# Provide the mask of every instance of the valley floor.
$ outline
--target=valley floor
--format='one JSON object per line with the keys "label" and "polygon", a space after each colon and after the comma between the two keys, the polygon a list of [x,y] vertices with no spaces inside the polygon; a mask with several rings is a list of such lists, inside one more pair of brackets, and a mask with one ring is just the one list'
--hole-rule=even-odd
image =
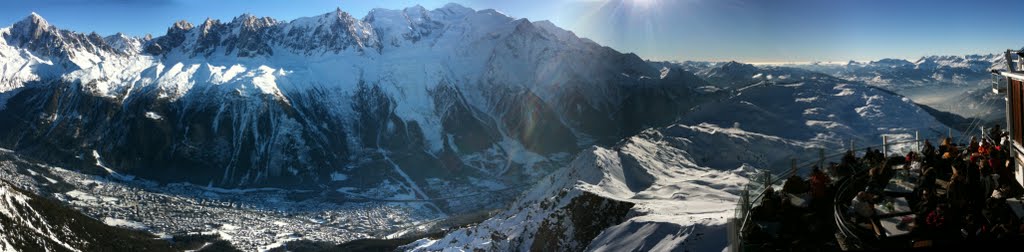
{"label": "valley floor", "polygon": [[380,237],[439,218],[435,212],[427,210],[423,202],[342,202],[320,192],[286,190],[269,188],[263,189],[232,190],[178,183],[161,185],[151,181],[121,177],[90,175],[26,160],[11,151],[0,149],[0,179],[38,195],[57,199],[92,217],[109,225],[148,231],[166,237],[188,233],[216,234],[244,251],[268,250],[293,240],[311,240],[338,243],[367,238]]}

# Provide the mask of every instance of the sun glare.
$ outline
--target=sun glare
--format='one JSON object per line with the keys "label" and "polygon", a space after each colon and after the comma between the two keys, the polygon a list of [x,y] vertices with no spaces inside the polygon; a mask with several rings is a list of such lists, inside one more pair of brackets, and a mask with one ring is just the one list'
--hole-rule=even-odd
{"label": "sun glare", "polygon": [[633,7],[644,9],[648,9],[656,7],[659,1],[660,0],[626,0],[631,3]]}

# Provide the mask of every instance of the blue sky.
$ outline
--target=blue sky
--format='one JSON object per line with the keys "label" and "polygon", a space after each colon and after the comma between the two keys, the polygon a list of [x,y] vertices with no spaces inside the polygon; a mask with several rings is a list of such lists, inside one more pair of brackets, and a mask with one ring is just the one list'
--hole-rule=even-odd
{"label": "blue sky", "polygon": [[889,57],[911,59],[933,54],[952,55],[995,52],[1024,46],[1024,21],[1015,20],[1009,10],[1024,10],[1024,1],[1015,0],[963,1],[886,0],[528,0],[508,1],[466,0],[372,1],[350,0],[273,1],[265,0],[95,0],[46,0],[24,1],[4,1],[0,14],[0,25],[7,26],[35,11],[57,26],[82,32],[95,32],[106,35],[121,31],[131,35],[162,34],[175,21],[183,19],[198,23],[206,18],[229,19],[245,12],[285,20],[325,13],[339,7],[357,17],[363,17],[372,7],[401,8],[419,4],[431,9],[455,2],[476,9],[494,8],[513,17],[524,17],[533,20],[551,20],[555,24],[623,52],[634,52],[645,58],[659,60],[736,60],[748,62],[784,62],[870,60]]}

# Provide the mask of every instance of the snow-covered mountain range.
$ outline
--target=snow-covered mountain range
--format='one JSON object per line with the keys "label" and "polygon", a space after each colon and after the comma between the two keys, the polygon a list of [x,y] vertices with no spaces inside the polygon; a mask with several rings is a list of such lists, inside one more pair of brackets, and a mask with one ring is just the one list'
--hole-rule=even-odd
{"label": "snow-covered mountain range", "polygon": [[[782,64],[781,66],[806,69],[834,76],[845,80],[862,82],[872,85],[886,88],[897,92],[907,89],[925,87],[970,86],[989,81],[991,76],[990,69],[1006,69],[1002,54],[987,54],[985,55],[966,55],[924,56],[915,61],[888,58],[867,62],[850,61],[844,64],[835,64],[815,62],[804,64]],[[676,66],[699,75],[718,85],[738,85],[751,82],[751,79],[768,79],[769,75],[755,76],[754,66],[733,61],[727,62],[713,62],[685,61],[683,62],[652,62],[652,64]],[[721,79],[727,76],[734,76],[738,79]],[[743,78],[745,74],[750,74],[749,78]]]}
{"label": "snow-covered mountain range", "polygon": [[173,24],[164,36],[136,38],[120,34],[104,37],[59,29],[35,13],[0,31],[0,109],[0,146],[63,164],[94,164],[101,159],[111,170],[163,181],[181,181],[226,187],[271,186],[319,188],[327,186],[366,189],[398,184],[400,193],[386,197],[429,198],[441,189],[424,188],[429,177],[464,184],[467,178],[505,185],[517,184],[543,175],[589,144],[610,143],[651,126],[667,125],[708,95],[699,96],[691,89],[704,81],[683,70],[653,67],[635,55],[620,53],[545,22],[515,19],[493,10],[474,10],[453,3],[431,11],[418,6],[397,10],[376,9],[360,20],[338,9],[327,14],[287,21],[243,15],[230,21],[208,20],[197,26],[184,21]]}
{"label": "snow-covered mountain range", "polygon": [[862,81],[871,84],[896,90],[915,87],[943,85],[962,86],[973,85],[990,79],[990,69],[1005,69],[1005,63],[1002,54],[987,54],[985,55],[971,55],[955,56],[951,55],[939,56],[925,56],[913,62],[901,59],[883,59],[864,63],[852,61],[844,65],[812,64],[795,66],[829,74],[844,79]]}

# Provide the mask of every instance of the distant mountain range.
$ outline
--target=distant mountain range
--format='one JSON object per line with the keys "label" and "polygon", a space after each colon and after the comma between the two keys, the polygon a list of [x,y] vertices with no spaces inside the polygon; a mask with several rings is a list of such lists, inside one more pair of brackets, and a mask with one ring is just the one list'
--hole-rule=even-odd
{"label": "distant mountain range", "polygon": [[[897,91],[904,89],[933,86],[971,86],[990,81],[992,69],[1006,69],[1002,54],[988,54],[986,55],[940,56],[926,56],[912,62],[907,60],[886,58],[875,61],[865,62],[850,61],[844,64],[826,64],[820,63],[798,64],[784,64],[779,66],[799,68],[805,69],[826,74],[850,81],[857,81]],[[735,62],[710,62],[687,61],[670,63],[706,78],[713,82],[724,74],[719,71],[731,72],[738,77],[741,73],[750,74],[751,78],[740,78],[736,80],[720,80],[720,84],[728,86],[737,81],[741,82],[759,79],[770,79],[770,75],[756,76],[754,65]]]}

